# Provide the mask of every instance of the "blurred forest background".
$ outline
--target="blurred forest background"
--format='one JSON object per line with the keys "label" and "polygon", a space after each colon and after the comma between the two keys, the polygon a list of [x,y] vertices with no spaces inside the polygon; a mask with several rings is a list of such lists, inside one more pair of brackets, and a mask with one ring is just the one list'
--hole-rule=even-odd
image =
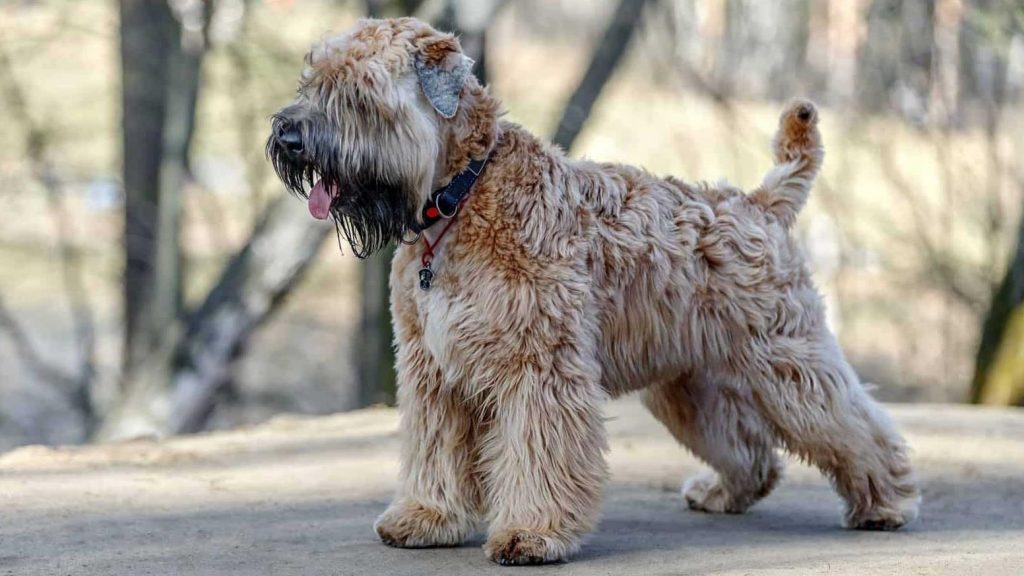
{"label": "blurred forest background", "polygon": [[826,166],[798,229],[830,308],[830,320],[855,367],[885,401],[1024,403],[1024,0],[168,0],[1,0],[0,5],[0,343],[0,449],[27,443],[73,443],[138,435],[189,432],[256,422],[280,411],[326,413],[392,400],[385,294],[386,255],[362,263],[339,251],[331,229],[310,219],[302,202],[285,196],[263,155],[270,115],[293,95],[305,50],[326,32],[345,30],[360,16],[413,14],[460,33],[464,47],[514,120],[581,156],[641,164],[656,173],[754,186],[770,164],[769,143],[783,101],[806,94],[823,106]]}

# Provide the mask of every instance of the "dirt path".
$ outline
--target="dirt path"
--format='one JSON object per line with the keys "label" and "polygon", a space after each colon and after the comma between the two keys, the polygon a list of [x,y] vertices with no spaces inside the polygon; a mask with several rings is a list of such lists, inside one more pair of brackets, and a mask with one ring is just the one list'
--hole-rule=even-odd
{"label": "dirt path", "polygon": [[609,404],[612,473],[602,525],[573,563],[537,569],[500,568],[484,560],[479,541],[457,549],[411,551],[390,549],[378,543],[369,526],[387,502],[397,470],[396,416],[392,410],[378,409],[313,419],[286,417],[252,429],[165,441],[64,449],[28,447],[0,456],[0,575],[158,575],[197,574],[280,575],[557,573],[562,574],[858,574],[1024,574],[1024,411],[922,405],[893,407],[894,415],[908,434],[923,481],[925,500],[920,521],[899,533],[850,532],[839,528],[839,501],[818,473],[791,462],[781,488],[745,516],[711,516],[687,511],[677,490],[681,478],[700,468],[633,400]]}

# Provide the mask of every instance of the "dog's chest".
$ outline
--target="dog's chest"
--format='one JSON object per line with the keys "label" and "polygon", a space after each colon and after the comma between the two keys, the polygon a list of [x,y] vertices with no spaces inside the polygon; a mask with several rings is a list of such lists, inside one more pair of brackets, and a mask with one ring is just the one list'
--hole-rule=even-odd
{"label": "dog's chest", "polygon": [[[422,258],[424,251],[423,244],[401,246],[392,271],[392,297],[401,301],[392,303],[396,314],[395,322],[406,324],[398,327],[399,346],[414,344],[421,347],[428,357],[444,372],[447,384],[466,380],[466,368],[471,362],[468,344],[477,340],[475,332],[485,325],[487,312],[476,301],[488,283],[486,274],[467,265],[465,259],[453,254],[450,248],[454,239],[444,238],[435,249],[434,257],[429,267],[430,280],[429,285],[423,282],[425,266]],[[416,339],[415,344],[405,339]]]}

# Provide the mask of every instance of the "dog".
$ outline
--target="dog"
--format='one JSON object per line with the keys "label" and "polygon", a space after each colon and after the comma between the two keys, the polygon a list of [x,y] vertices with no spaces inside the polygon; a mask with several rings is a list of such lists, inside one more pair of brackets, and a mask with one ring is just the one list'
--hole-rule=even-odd
{"label": "dog", "polygon": [[778,447],[820,467],[845,502],[845,525],[856,529],[891,530],[914,519],[920,501],[905,442],[856,376],[826,325],[821,299],[790,230],[809,193],[824,156],[815,105],[799,99],[784,109],[772,146],[776,163],[754,191],[658,177],[633,166],[573,159],[504,118],[500,101],[476,80],[456,38],[415,19],[361,20],[352,30],[317,42],[305,59],[296,100],[275,114],[266,151],[286,188],[307,199],[312,216],[331,219],[360,258],[397,242],[390,275],[390,299],[396,343],[402,458],[399,492],[373,526],[386,545],[410,548],[459,545],[471,537],[481,520],[489,524],[484,554],[501,565],[538,564],[568,559],[598,522],[606,466],[602,403],[609,398],[641,390],[646,405],[676,439],[712,468],[685,483],[682,491],[690,509],[739,514],[769,493],[782,475]]}

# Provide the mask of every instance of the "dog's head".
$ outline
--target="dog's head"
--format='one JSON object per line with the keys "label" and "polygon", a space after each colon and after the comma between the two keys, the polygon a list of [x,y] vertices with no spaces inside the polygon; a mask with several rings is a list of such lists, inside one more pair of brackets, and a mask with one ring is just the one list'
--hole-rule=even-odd
{"label": "dog's head", "polygon": [[457,39],[413,18],[386,20],[361,20],[350,32],[324,38],[307,54],[295,101],[274,115],[266,151],[278,175],[290,191],[308,200],[310,212],[320,220],[331,216],[357,256],[364,257],[413,230],[421,207],[439,182],[452,176],[446,172],[461,169],[460,163],[480,154],[480,133],[490,134],[489,147],[496,129],[497,106],[471,74],[473,61],[463,54]]}

